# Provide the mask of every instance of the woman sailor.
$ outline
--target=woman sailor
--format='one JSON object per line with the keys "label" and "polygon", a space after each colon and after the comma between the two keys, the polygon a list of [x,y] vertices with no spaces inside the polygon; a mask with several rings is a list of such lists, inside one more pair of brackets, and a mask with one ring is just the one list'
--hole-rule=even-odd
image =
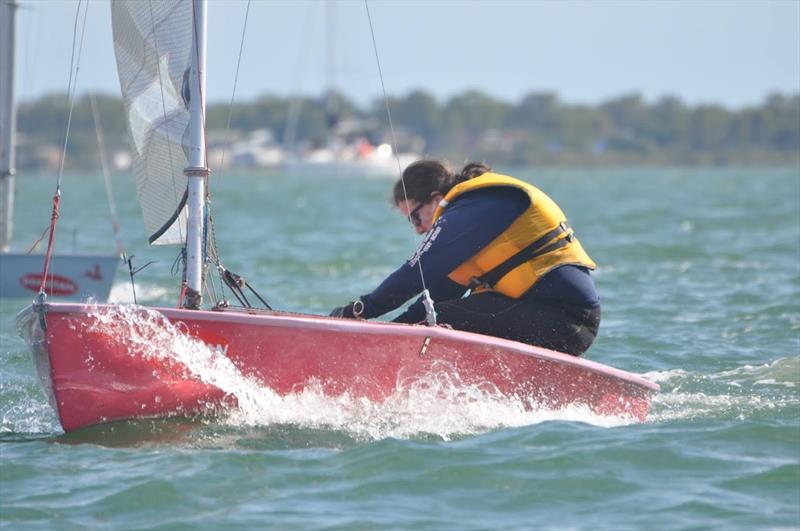
{"label": "woman sailor", "polygon": [[[595,265],[573,233],[558,205],[536,187],[517,179],[496,173],[483,163],[469,163],[457,174],[436,160],[422,160],[409,165],[393,189],[393,200],[398,209],[424,238],[412,257],[383,281],[375,290],[332,312],[332,316],[365,319],[377,317],[395,309],[407,300],[423,291],[423,278],[433,300],[438,323],[457,329],[513,340],[578,356],[585,352],[596,337],[600,321],[600,300],[589,272]],[[426,319],[424,297],[420,297],[393,321],[404,323],[417,323]]]}

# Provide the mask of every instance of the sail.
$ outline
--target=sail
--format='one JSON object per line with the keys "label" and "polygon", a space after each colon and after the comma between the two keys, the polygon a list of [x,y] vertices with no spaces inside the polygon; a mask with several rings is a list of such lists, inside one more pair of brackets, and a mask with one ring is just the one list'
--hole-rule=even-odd
{"label": "sail", "polygon": [[179,244],[184,242],[186,235],[186,216],[187,180],[182,171],[189,165],[189,91],[188,76],[191,60],[192,32],[192,3],[180,0],[161,0],[157,2],[145,2],[137,0],[118,0],[111,3],[115,53],[131,143],[133,170],[138,195],[150,244]]}

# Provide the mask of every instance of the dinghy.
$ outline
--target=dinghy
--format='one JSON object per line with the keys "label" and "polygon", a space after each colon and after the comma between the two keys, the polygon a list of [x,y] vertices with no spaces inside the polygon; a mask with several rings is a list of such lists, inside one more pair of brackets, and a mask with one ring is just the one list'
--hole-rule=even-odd
{"label": "dinghy", "polygon": [[595,414],[646,420],[650,396],[658,387],[638,376],[583,359],[502,339],[438,327],[346,320],[308,315],[228,309],[221,311],[131,307],[121,310],[111,305],[87,305],[61,303],[28,308],[19,318],[20,329],[32,347],[38,372],[65,431],[112,420],[211,413],[235,404],[236,397],[200,378],[193,368],[165,354],[163,350],[175,347],[171,337],[161,333],[164,327],[187,336],[187,342],[202,342],[200,351],[210,356],[225,356],[241,374],[279,394],[297,393],[315,385],[329,396],[347,395],[376,402],[402,391],[421,379],[433,375],[454,385],[480,390],[490,396],[516,400],[525,408],[557,409],[570,405],[584,405]]}
{"label": "dinghy", "polygon": [[[527,409],[583,406],[594,413],[645,421],[651,396],[659,387],[639,376],[579,358],[506,340],[434,326],[359,321],[250,308],[233,308],[223,302],[201,310],[204,276],[209,253],[233,291],[245,286],[223,270],[215,251],[210,253],[208,203],[205,186],[208,175],[205,156],[204,99],[206,2],[167,1],[154,3],[116,1],[112,5],[117,60],[134,150],[134,171],[151,243],[177,243],[186,249],[185,295],[179,308],[148,308],[132,305],[50,303],[42,296],[17,317],[18,330],[31,346],[39,375],[65,431],[122,419],[214,414],[234,406],[240,398],[196,365],[220,367],[282,396],[317,388],[327,396],[345,396],[375,403],[403,392],[419,382],[437,381],[513,401]],[[192,361],[173,355],[178,350],[195,352]]]}

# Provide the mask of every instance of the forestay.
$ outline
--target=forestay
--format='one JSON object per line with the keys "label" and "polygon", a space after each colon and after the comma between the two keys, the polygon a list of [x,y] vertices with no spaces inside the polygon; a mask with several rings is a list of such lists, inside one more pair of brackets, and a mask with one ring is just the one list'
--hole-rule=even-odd
{"label": "forestay", "polygon": [[133,172],[149,240],[153,244],[181,244],[186,238],[186,216],[187,180],[182,171],[189,165],[189,90],[188,75],[191,59],[192,31],[192,3],[178,0],[162,0],[158,2],[145,2],[133,0],[122,0],[111,3],[115,53],[131,141]]}

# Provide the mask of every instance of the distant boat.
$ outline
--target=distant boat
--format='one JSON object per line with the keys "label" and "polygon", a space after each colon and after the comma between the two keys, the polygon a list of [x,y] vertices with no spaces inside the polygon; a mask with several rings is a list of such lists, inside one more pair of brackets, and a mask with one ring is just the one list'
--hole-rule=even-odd
{"label": "distant boat", "polygon": [[[0,219],[0,298],[31,298],[39,291],[43,276],[44,255],[11,252],[13,225],[16,144],[16,105],[14,93],[16,12],[17,4],[13,1],[1,1],[0,6],[0,189],[2,196]],[[91,298],[98,301],[107,301],[120,259],[115,255],[73,254],[56,254],[53,259],[44,287],[47,295],[57,299],[76,300]]]}
{"label": "distant boat", "polygon": [[309,151],[301,158],[288,159],[284,162],[283,167],[285,173],[291,176],[298,175],[336,177],[355,177],[392,178],[399,179],[401,172],[411,163],[419,159],[418,155],[411,153],[399,153],[396,158],[391,145],[385,143],[374,147],[365,140],[353,146],[347,146],[340,148],[325,147]]}
{"label": "distant boat", "polygon": [[328,134],[324,145],[308,149],[297,149],[295,139],[300,110],[300,100],[296,99],[291,102],[284,134],[285,156],[283,167],[286,174],[290,176],[352,177],[399,178],[404,168],[420,158],[419,154],[407,151],[395,153],[391,144],[372,138],[368,133],[369,128],[359,120],[351,118],[341,118],[340,105],[335,85],[336,61],[335,2],[325,2],[325,14],[327,95],[325,100],[327,118]]}

